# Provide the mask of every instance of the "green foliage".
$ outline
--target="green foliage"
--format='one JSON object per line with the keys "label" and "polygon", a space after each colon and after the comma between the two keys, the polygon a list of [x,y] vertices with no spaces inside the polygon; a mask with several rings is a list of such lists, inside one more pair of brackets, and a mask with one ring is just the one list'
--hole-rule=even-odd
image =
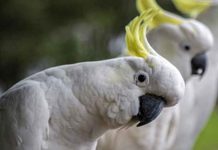
{"label": "green foliage", "polygon": [[211,116],[209,121],[207,125],[203,131],[201,133],[198,139],[194,148],[194,150],[217,150],[218,148],[218,110],[216,109]]}

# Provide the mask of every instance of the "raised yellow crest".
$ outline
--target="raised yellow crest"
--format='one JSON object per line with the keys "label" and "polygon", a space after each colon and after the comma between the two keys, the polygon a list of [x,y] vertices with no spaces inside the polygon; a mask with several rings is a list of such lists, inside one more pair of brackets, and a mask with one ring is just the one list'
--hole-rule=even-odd
{"label": "raised yellow crest", "polygon": [[148,30],[148,26],[149,24],[152,20],[158,13],[158,11],[149,9],[150,10],[145,11],[139,16],[135,17],[126,27],[126,36],[125,38],[128,51],[129,55],[134,56],[142,57],[146,59],[150,53],[151,54],[155,55],[157,54],[152,48],[148,42],[146,36],[146,34]]}
{"label": "raised yellow crest", "polygon": [[212,0],[172,0],[177,9],[181,12],[194,18],[196,17],[203,12],[212,4]]}
{"label": "raised yellow crest", "polygon": [[168,23],[175,24],[177,25],[182,23],[184,21],[183,19],[168,12],[167,12],[160,7],[156,2],[156,0],[136,0],[136,5],[139,12],[141,13],[146,10],[150,9],[159,10],[159,13],[155,16],[153,20],[149,25],[150,28],[155,28],[164,23]]}

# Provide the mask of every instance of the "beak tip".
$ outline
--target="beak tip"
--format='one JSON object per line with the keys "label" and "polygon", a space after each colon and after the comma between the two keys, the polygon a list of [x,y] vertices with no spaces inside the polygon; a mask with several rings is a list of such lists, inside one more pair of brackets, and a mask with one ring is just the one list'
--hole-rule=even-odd
{"label": "beak tip", "polygon": [[202,54],[197,54],[196,56],[192,58],[191,63],[192,71],[192,75],[198,75],[202,77],[204,75],[207,65],[207,57],[205,53],[200,53]]}
{"label": "beak tip", "polygon": [[205,72],[205,68],[199,68],[195,70],[192,70],[192,75],[198,75],[202,77],[203,77],[203,76]]}
{"label": "beak tip", "polygon": [[145,122],[139,122],[136,127],[140,127],[146,124]]}
{"label": "beak tip", "polygon": [[155,119],[157,118],[157,117],[160,113],[165,105],[165,101],[162,97],[149,94],[147,94],[140,97],[139,96],[140,104],[139,112],[137,116],[139,123],[137,124],[137,128],[138,127],[142,126],[151,122]]}

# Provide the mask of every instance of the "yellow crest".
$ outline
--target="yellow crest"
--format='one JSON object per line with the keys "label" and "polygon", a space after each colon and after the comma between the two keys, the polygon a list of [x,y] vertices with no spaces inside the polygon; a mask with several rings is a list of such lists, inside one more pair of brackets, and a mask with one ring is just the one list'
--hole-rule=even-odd
{"label": "yellow crest", "polygon": [[128,51],[129,55],[135,56],[142,57],[146,59],[147,58],[149,54],[156,54],[156,52],[152,49],[147,40],[146,35],[148,29],[148,25],[152,20],[155,15],[157,15],[158,11],[152,10],[151,9],[147,11],[144,11],[141,15],[134,18],[126,27],[126,36],[125,38]]}
{"label": "yellow crest", "polygon": [[164,23],[168,23],[175,24],[177,25],[182,23],[183,21],[183,19],[169,13],[168,13],[161,8],[156,2],[155,0],[136,0],[136,4],[137,8],[140,13],[146,10],[150,9],[159,10],[159,13],[155,16],[153,20],[149,25],[150,28],[155,28]]}
{"label": "yellow crest", "polygon": [[212,4],[212,0],[172,0],[178,10],[185,14],[190,16],[191,17],[195,18],[196,17],[204,11]]}

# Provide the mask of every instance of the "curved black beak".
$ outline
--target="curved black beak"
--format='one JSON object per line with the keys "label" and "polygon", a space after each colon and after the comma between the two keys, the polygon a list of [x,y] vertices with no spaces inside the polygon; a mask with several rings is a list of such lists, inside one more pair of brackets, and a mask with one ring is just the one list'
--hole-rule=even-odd
{"label": "curved black beak", "polygon": [[207,58],[206,53],[200,53],[202,54],[197,54],[196,56],[192,58],[191,63],[192,71],[192,75],[198,75],[203,76],[207,66]]}
{"label": "curved black beak", "polygon": [[165,104],[165,101],[163,97],[157,96],[150,94],[145,94],[147,95],[140,96],[139,99],[140,103],[139,112],[137,116],[136,117],[138,118],[139,122],[137,125],[137,127],[139,127],[149,123],[152,121],[159,115]]}

